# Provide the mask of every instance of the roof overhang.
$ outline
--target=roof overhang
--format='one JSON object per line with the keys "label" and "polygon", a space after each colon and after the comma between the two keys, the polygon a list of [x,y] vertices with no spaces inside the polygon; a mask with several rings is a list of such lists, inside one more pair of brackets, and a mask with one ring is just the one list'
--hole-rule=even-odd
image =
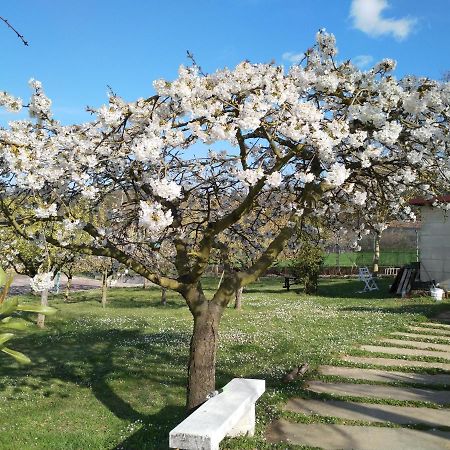
{"label": "roof overhang", "polygon": [[438,196],[430,198],[417,197],[409,200],[409,204],[411,205],[418,206],[430,206],[434,203],[436,202],[441,203],[450,203],[450,195],[445,195],[441,196]]}

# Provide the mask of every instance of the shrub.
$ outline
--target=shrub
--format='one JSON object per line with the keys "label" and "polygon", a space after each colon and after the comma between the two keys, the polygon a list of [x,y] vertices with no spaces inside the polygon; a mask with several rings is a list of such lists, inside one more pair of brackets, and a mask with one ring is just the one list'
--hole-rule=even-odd
{"label": "shrub", "polygon": [[291,268],[291,272],[294,277],[299,279],[304,283],[305,293],[309,294],[313,294],[317,292],[318,284],[318,279],[324,263],[324,255],[321,248],[303,241],[302,244],[295,258],[292,262]]}

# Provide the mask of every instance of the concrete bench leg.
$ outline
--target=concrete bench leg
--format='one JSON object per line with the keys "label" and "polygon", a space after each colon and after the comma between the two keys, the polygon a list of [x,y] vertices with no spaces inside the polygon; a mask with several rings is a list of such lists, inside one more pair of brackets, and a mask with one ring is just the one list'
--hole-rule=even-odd
{"label": "concrete bench leg", "polygon": [[252,404],[247,410],[240,420],[230,431],[226,436],[233,437],[241,435],[253,436],[255,431],[255,404]]}

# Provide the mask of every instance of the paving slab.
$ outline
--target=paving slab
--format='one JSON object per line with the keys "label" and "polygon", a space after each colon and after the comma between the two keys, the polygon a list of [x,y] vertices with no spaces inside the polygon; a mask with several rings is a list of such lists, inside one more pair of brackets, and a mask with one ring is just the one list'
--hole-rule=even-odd
{"label": "paving slab", "polygon": [[377,404],[350,402],[329,400],[325,401],[317,400],[310,400],[298,398],[293,398],[285,405],[284,410],[307,415],[317,415],[329,417],[336,417],[349,420],[357,420],[373,422],[388,422],[398,424],[420,424],[434,426],[449,426],[450,422],[450,409],[440,409],[417,407],[405,407]]}
{"label": "paving slab", "polygon": [[406,401],[419,401],[430,402],[442,405],[446,404],[450,404],[450,391],[444,390],[423,389],[406,387],[396,387],[381,385],[342,383],[328,383],[320,381],[309,381],[307,389],[317,393],[321,393],[368,398],[388,399]]}
{"label": "paving slab", "polygon": [[450,331],[442,329],[428,327],[412,326],[411,326],[406,327],[410,330],[417,331],[424,333],[437,334],[445,336],[450,336]]}
{"label": "paving slab", "polygon": [[346,355],[342,357],[341,356],[341,360],[348,362],[363,364],[377,365],[381,366],[402,367],[406,367],[411,368],[418,367],[432,369],[439,369],[444,370],[450,372],[450,364],[446,363],[421,361],[406,360],[390,358],[362,357],[352,356]]}
{"label": "paving slab", "polygon": [[407,346],[422,349],[431,349],[450,353],[450,345],[446,344],[439,344],[415,341],[399,339],[394,339],[387,338],[379,340],[380,342],[387,343],[400,346]]}
{"label": "paving slab", "polygon": [[283,419],[275,421],[269,428],[266,437],[269,442],[289,442],[293,444],[322,448],[328,450],[347,449],[370,450],[378,449],[389,450],[450,450],[450,432],[436,431],[423,431],[407,429],[363,426],[353,426],[329,424],[295,424]]}
{"label": "paving slab", "polygon": [[319,367],[319,372],[324,375],[329,375],[362,380],[386,382],[399,382],[432,385],[450,385],[450,375],[440,374],[436,375],[432,375],[416,373],[402,372],[388,371],[377,369],[371,369],[357,368],[338,366],[323,365]]}
{"label": "paving slab", "polygon": [[440,335],[420,334],[416,333],[398,332],[394,332],[390,334],[396,336],[401,336],[420,340],[433,339],[438,339],[442,341],[446,341],[450,342],[450,336]]}
{"label": "paving slab", "polygon": [[360,348],[367,351],[372,352],[388,354],[407,356],[422,356],[440,358],[446,359],[450,360],[450,352],[434,351],[430,350],[412,349],[393,347],[380,346],[370,345],[361,345]]}
{"label": "paving slab", "polygon": [[450,330],[450,324],[445,324],[438,322],[421,322],[420,325],[424,325],[428,327],[434,327],[443,328],[449,330]]}

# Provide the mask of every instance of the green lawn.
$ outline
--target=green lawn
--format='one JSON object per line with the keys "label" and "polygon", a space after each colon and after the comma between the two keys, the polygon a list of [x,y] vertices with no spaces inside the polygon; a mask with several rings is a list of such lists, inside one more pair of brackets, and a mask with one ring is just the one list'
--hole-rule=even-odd
{"label": "green lawn", "polygon": [[[0,371],[0,449],[167,449],[168,431],[183,419],[184,411],[186,364],[191,325],[190,313],[179,296],[169,295],[168,306],[159,306],[158,290],[117,289],[110,292],[110,303],[104,311],[98,302],[100,291],[79,293],[73,296],[72,303],[64,304],[61,296],[53,298],[52,304],[59,309],[59,314],[48,319],[46,331],[33,330],[14,340],[13,348],[23,351],[34,360],[31,366],[21,367],[6,357],[2,357]],[[283,373],[295,366],[307,361],[313,366],[332,361],[339,352],[344,352],[357,342],[366,342],[389,331],[401,329],[404,324],[422,320],[450,306],[446,303],[435,304],[429,299],[402,300],[387,297],[387,281],[382,281],[382,294],[356,294],[363,284],[349,279],[321,282],[319,296],[310,296],[284,291],[279,278],[265,280],[250,287],[244,295],[242,312],[229,308],[222,321],[216,383],[221,386],[236,376],[263,378],[267,381],[268,390],[259,402],[257,411],[258,423],[256,437],[226,441],[223,448],[244,449],[279,448],[265,444],[263,435],[265,424],[282,413],[280,406],[291,395],[301,395],[302,382],[285,385],[281,382]],[[212,287],[216,280],[205,280]]]}

